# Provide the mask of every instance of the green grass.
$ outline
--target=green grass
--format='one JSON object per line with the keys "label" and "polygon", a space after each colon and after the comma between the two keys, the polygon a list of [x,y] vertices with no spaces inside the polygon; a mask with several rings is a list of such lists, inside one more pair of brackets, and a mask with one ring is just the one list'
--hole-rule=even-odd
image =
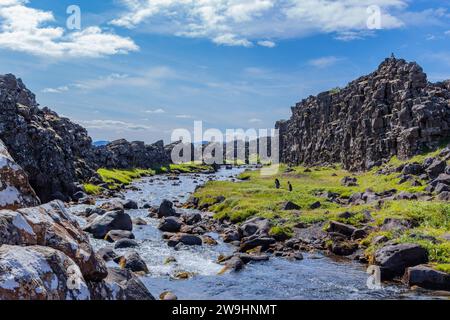
{"label": "green grass", "polygon": [[102,188],[98,186],[91,184],[84,184],[83,187],[86,194],[91,195],[97,195],[101,194],[102,190]]}
{"label": "green grass", "polygon": [[211,165],[207,165],[202,163],[194,162],[188,162],[190,163],[175,164],[171,164],[168,168],[169,172],[187,173],[198,173],[210,171],[214,171],[213,167]]}
{"label": "green grass", "polygon": [[[371,225],[378,228],[386,218],[409,219],[418,226],[403,233],[378,232],[371,234],[361,241],[361,247],[365,248],[367,255],[372,254],[379,247],[371,246],[371,240],[378,235],[384,235],[393,241],[418,243],[427,249],[432,262],[443,264],[450,263],[450,242],[440,238],[443,234],[450,231],[450,204],[446,202],[432,201],[387,201],[381,207],[376,203],[354,206],[343,206],[329,202],[318,194],[325,192],[337,193],[343,196],[349,196],[357,192],[364,192],[368,189],[378,192],[395,189],[399,192],[404,191],[413,193],[424,191],[425,186],[415,187],[409,182],[399,185],[398,173],[387,175],[376,174],[379,168],[375,168],[369,172],[354,174],[347,172],[338,166],[330,167],[311,168],[310,172],[305,172],[305,167],[296,167],[290,172],[286,172],[286,166],[281,166],[280,172],[275,176],[266,177],[261,175],[259,171],[247,171],[238,176],[241,180],[237,182],[225,181],[212,181],[207,183],[205,187],[200,189],[193,195],[199,199],[199,205],[207,204],[217,219],[228,219],[234,223],[239,223],[256,216],[270,219],[275,227],[271,230],[274,234],[284,234],[291,235],[292,227],[299,223],[311,224],[336,220],[359,227],[364,226],[365,211],[369,211],[374,220]],[[346,187],[341,185],[342,178],[353,175],[358,179],[358,186]],[[287,211],[282,210],[282,204],[288,200],[300,206],[301,210]],[[346,211],[354,213],[350,219],[337,218],[339,214]],[[419,162],[427,157],[439,153],[435,153],[416,157],[411,160]],[[311,210],[310,205],[318,200],[323,205],[317,209]],[[224,196],[226,200],[216,205],[214,199],[219,196]],[[275,189],[275,177],[281,181],[281,189]],[[287,185],[288,180],[293,185],[293,191],[289,192]],[[395,163],[399,160],[394,159],[389,164]],[[433,241],[431,236],[438,240]]]}
{"label": "green grass", "polygon": [[97,171],[101,178],[103,182],[109,185],[110,189],[114,189],[121,185],[128,185],[134,180],[146,176],[151,176],[155,174],[155,170],[149,169],[134,169],[128,170],[110,169],[106,169],[102,168]]}

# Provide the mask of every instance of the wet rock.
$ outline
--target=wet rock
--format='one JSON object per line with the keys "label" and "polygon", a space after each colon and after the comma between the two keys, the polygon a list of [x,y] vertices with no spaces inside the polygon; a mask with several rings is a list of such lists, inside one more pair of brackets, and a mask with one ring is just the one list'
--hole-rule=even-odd
{"label": "wet rock", "polygon": [[255,248],[260,247],[261,247],[262,252],[268,249],[271,244],[277,243],[275,239],[271,237],[259,237],[251,236],[253,237],[244,238],[242,239],[240,247],[240,252],[246,252]]}
{"label": "wet rock", "polygon": [[139,245],[136,241],[131,239],[124,238],[117,241],[114,246],[115,249],[132,248],[138,247]]}
{"label": "wet rock", "polygon": [[36,246],[23,247],[17,246],[4,245],[0,247],[0,300],[89,300],[91,296],[89,290],[78,266],[70,258],[60,251],[48,247]]}
{"label": "wet rock", "polygon": [[239,232],[237,230],[230,228],[231,229],[226,229],[222,235],[224,242],[229,243],[236,241],[240,241],[241,240],[241,236]]}
{"label": "wet rock", "polygon": [[133,229],[132,221],[129,215],[120,211],[112,211],[96,218],[84,228],[84,231],[91,233],[95,238],[100,239],[104,239],[107,233],[112,230],[121,230],[132,231]]}
{"label": "wet rock", "polygon": [[245,265],[251,262],[261,262],[270,260],[268,255],[257,255],[243,254],[239,254],[239,257]]}
{"label": "wet rock", "polygon": [[85,216],[88,217],[89,217],[95,214],[96,216],[100,216],[105,214],[106,212],[106,210],[99,208],[87,208],[85,211]]}
{"label": "wet rock", "polygon": [[428,253],[424,248],[416,244],[412,244],[404,243],[406,244],[390,245],[382,248],[376,251],[374,257],[375,264],[380,266],[382,280],[388,280],[398,276],[402,276],[404,273],[406,268],[426,263],[428,262]]}
{"label": "wet rock", "polygon": [[204,244],[212,246],[214,246],[218,245],[218,242],[216,240],[209,236],[203,236],[202,240]]}
{"label": "wet rock", "polygon": [[437,290],[443,290],[450,291],[450,274],[440,271],[434,269],[426,265],[419,265],[413,267],[407,268],[405,274],[403,278],[404,283],[410,286],[418,286],[426,289]]}
{"label": "wet rock", "polygon": [[182,224],[180,220],[178,218],[174,217],[165,217],[167,218],[163,218],[163,219],[158,227],[158,229],[164,232],[179,232],[181,228]]}
{"label": "wet rock", "polygon": [[201,214],[197,213],[193,213],[195,214],[184,214],[182,217],[184,222],[188,225],[193,225],[199,223],[202,219],[202,218]]}
{"label": "wet rock", "polygon": [[115,242],[121,239],[135,239],[135,237],[133,233],[129,231],[121,230],[111,230],[113,231],[109,231],[105,237],[105,240],[111,242]]}
{"label": "wet rock", "polygon": [[163,201],[157,211],[158,218],[169,217],[179,217],[179,215],[175,210],[173,207],[173,203],[171,201],[167,200],[163,200]]}
{"label": "wet rock", "polygon": [[110,247],[104,247],[99,250],[98,249],[97,255],[102,258],[105,262],[110,262],[108,261],[116,260],[118,257],[117,253]]}
{"label": "wet rock", "polygon": [[138,209],[138,205],[136,201],[130,200],[127,201],[123,204],[124,208],[124,209],[129,210],[134,209]]}
{"label": "wet rock", "polygon": [[148,267],[144,261],[137,252],[133,251],[128,251],[130,252],[125,253],[125,255],[120,258],[119,264],[122,269],[128,269],[134,272],[141,272],[148,273],[149,271]]}
{"label": "wet rock", "polygon": [[107,212],[110,211],[124,211],[124,206],[120,201],[116,200],[113,200],[106,202],[101,205],[100,205],[99,209],[101,209]]}
{"label": "wet rock", "polygon": [[147,225],[147,223],[143,218],[137,217],[138,218],[133,218],[132,220],[133,224],[137,225],[138,226],[142,226]]}
{"label": "wet rock", "polygon": [[102,282],[96,283],[88,283],[91,293],[91,298],[94,300],[125,300],[129,301],[136,300],[155,300],[155,299],[138,277],[132,272],[126,269],[112,268],[108,268],[108,276]]}
{"label": "wet rock", "polygon": [[40,201],[35,192],[29,183],[28,177],[24,170],[16,163],[9,153],[2,141],[0,139],[0,209],[12,209],[12,210],[25,207],[36,206],[40,204]]}
{"label": "wet rock", "polygon": [[233,257],[225,262],[225,265],[224,269],[218,274],[222,274],[228,270],[233,270],[231,271],[237,272],[243,269],[245,264],[244,263],[240,258],[239,256],[233,256]]}
{"label": "wet rock", "polygon": [[330,221],[329,226],[327,229],[327,232],[333,232],[338,233],[350,238],[355,231],[357,229],[353,226],[338,222],[334,221]]}
{"label": "wet rock", "polygon": [[173,236],[169,239],[168,244],[170,247],[174,247],[181,243],[182,244],[189,246],[201,246],[202,244],[202,239],[199,237],[194,235],[184,234],[178,234]]}
{"label": "wet rock", "polygon": [[288,202],[283,203],[281,207],[282,207],[282,210],[299,210],[301,207],[294,203],[290,201],[286,201]]}
{"label": "wet rock", "polygon": [[160,300],[167,301],[174,301],[178,300],[177,296],[171,292],[170,291],[166,291],[166,292],[161,293],[160,298]]}
{"label": "wet rock", "polygon": [[347,256],[352,254],[357,250],[358,246],[357,244],[349,241],[333,241],[332,245],[331,243],[330,251],[335,254],[341,256]]}

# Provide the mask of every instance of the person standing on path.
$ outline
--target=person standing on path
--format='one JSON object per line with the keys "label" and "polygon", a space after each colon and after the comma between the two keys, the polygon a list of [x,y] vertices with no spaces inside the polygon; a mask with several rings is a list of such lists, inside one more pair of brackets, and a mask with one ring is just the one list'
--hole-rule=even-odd
{"label": "person standing on path", "polygon": [[279,179],[275,179],[275,185],[276,189],[280,189],[280,183]]}
{"label": "person standing on path", "polygon": [[293,189],[292,185],[290,181],[288,181],[288,187],[290,192],[294,191],[293,190]]}

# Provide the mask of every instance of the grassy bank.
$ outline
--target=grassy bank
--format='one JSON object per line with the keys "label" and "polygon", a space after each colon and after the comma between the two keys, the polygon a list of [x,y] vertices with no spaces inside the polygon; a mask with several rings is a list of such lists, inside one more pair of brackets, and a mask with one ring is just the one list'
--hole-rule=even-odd
{"label": "grassy bank", "polygon": [[[108,189],[115,190],[123,186],[129,185],[131,183],[135,180],[147,176],[152,176],[158,174],[172,173],[176,174],[183,173],[196,173],[209,172],[213,171],[213,167],[208,165],[191,162],[193,163],[173,164],[152,169],[132,169],[128,170],[116,169],[112,169],[100,168],[97,172],[103,183],[108,185]],[[86,193],[92,195],[98,195],[102,193],[102,187],[87,183],[83,185]]]}
{"label": "grassy bank", "polygon": [[[388,232],[374,232],[360,242],[360,246],[365,249],[368,256],[378,248],[370,243],[376,235],[384,235],[389,239],[395,239],[399,242],[407,242],[418,243],[428,249],[431,261],[439,265],[439,269],[450,270],[450,241],[443,239],[443,235],[450,232],[450,206],[449,202],[393,200],[386,201],[380,206],[379,202],[354,206],[344,206],[327,200],[320,195],[326,192],[336,193],[343,197],[347,197],[357,192],[364,192],[369,189],[378,192],[394,189],[412,193],[425,191],[426,186],[425,182],[420,186],[414,186],[410,181],[400,184],[399,173],[385,175],[377,174],[378,168],[364,173],[352,174],[338,167],[309,168],[301,167],[290,168],[282,167],[278,175],[267,177],[261,176],[259,171],[244,172],[241,176],[242,181],[236,183],[212,181],[207,183],[205,187],[198,190],[194,196],[199,198],[199,206],[207,205],[217,219],[228,219],[237,224],[255,216],[267,218],[273,222],[274,228],[270,231],[274,235],[293,236],[294,227],[299,224],[311,224],[319,222],[337,221],[361,227],[366,217],[365,212],[369,212],[374,221],[369,224],[378,228],[386,218],[396,218],[414,221],[416,227],[395,234]],[[341,180],[347,176],[355,176],[358,180],[358,186],[345,187],[341,185]],[[300,210],[286,211],[281,208],[286,201],[290,201],[299,206]],[[339,218],[339,214],[346,212],[355,213],[350,219]],[[388,165],[394,167],[400,164],[399,159],[393,159]],[[281,188],[276,190],[274,181],[277,177],[281,183]],[[411,161],[422,161],[426,156],[419,156]],[[215,204],[217,197],[223,197],[225,201]],[[315,209],[310,208],[318,201],[322,205]],[[288,191],[288,180],[292,184],[293,192]]]}

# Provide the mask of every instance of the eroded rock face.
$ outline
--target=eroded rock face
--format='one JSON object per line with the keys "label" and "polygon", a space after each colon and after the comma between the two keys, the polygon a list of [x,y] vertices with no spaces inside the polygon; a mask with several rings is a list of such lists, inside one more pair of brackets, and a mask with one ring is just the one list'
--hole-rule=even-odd
{"label": "eroded rock face", "polygon": [[95,148],[95,160],[97,167],[102,167],[119,169],[140,168],[151,168],[171,163],[170,156],[170,150],[164,147],[163,141],[159,141],[151,145],[147,145],[143,142],[139,141],[129,142],[123,138],[112,142],[105,146]]}
{"label": "eroded rock face", "polygon": [[90,293],[81,273],[78,267],[73,260],[60,251],[48,247],[36,246],[26,247],[4,245],[0,247],[0,300],[86,300],[90,299]]}
{"label": "eroded rock face", "polygon": [[66,211],[62,202],[55,201],[50,203],[36,207],[16,210],[16,212],[5,210],[0,211],[0,231],[2,231],[0,238],[0,244],[17,245],[26,246],[35,245],[46,246],[60,251],[75,261],[78,265],[83,275],[86,280],[100,280],[106,277],[106,267],[103,261],[95,253],[89,241],[88,237],[81,229],[71,214]]}
{"label": "eroded rock face", "polygon": [[24,170],[16,163],[9,153],[4,143],[0,139],[0,209],[16,209],[26,207],[39,205],[40,201],[33,189],[29,184],[28,177]]}
{"label": "eroded rock face", "polygon": [[30,183],[42,201],[46,202],[57,198],[66,200],[70,196],[77,192],[76,182],[95,176],[95,172],[91,167],[89,163],[92,156],[92,142],[85,129],[66,118],[62,118],[47,108],[40,109],[32,92],[27,89],[21,80],[9,74],[0,77],[0,139],[4,142],[13,158],[28,174]]}
{"label": "eroded rock face", "polygon": [[335,163],[342,163],[346,170],[365,170],[379,164],[395,155],[402,159],[410,157],[426,149],[435,149],[439,143],[450,135],[450,91],[447,83],[429,84],[427,78],[421,67],[415,63],[408,63],[401,59],[390,58],[385,60],[374,73],[360,78],[350,83],[343,89],[322,93],[317,96],[307,98],[291,109],[293,114],[290,120],[278,122],[276,126],[280,131],[280,151],[281,161],[291,164],[321,165]]}

